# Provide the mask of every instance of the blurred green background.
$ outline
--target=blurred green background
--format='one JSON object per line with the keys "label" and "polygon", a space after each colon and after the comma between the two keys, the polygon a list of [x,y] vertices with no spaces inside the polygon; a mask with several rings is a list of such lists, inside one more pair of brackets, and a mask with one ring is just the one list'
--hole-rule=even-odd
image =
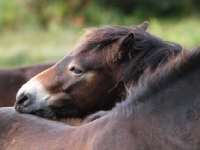
{"label": "blurred green background", "polygon": [[149,32],[166,40],[172,41],[180,44],[187,48],[192,48],[199,45],[200,41],[200,31],[199,27],[200,23],[200,0],[122,0],[58,0],[0,0],[0,68],[28,65],[45,62],[57,61],[72,51],[78,39],[82,34],[84,28],[106,25],[123,25],[130,26],[139,24],[146,20],[150,23],[148,30]]}

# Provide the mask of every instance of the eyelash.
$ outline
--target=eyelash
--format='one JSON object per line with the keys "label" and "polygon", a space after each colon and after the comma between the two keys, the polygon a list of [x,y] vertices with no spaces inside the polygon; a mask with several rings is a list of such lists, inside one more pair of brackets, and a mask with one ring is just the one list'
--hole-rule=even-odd
{"label": "eyelash", "polygon": [[75,74],[78,75],[84,74],[83,73],[83,71],[75,68],[76,67],[72,67],[71,69],[70,67],[70,71]]}

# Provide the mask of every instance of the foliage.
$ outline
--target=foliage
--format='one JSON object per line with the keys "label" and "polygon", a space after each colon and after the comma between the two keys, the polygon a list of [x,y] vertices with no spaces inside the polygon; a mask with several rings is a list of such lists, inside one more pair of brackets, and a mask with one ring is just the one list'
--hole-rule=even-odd
{"label": "foliage", "polygon": [[197,7],[200,2],[197,0],[162,0],[162,2],[159,0],[119,0],[61,0],[7,0],[5,1],[0,1],[0,31],[6,31],[27,28],[39,28],[48,29],[53,26],[64,27],[62,26],[72,25],[76,26],[99,25],[114,23],[121,24],[128,24],[129,20],[125,18],[131,18],[136,24],[142,20],[149,19],[155,17],[166,18],[167,16],[190,15],[199,11]]}
{"label": "foliage", "polygon": [[122,0],[124,1],[118,0],[108,0],[110,1],[104,0],[93,0],[97,3],[101,5],[106,7],[107,6],[116,8],[126,14],[136,14],[140,16],[141,17],[150,17],[155,16],[159,17],[163,16],[164,17],[172,15],[189,15],[197,11],[199,11],[198,8],[199,1],[197,0],[161,0],[163,1],[157,0]]}
{"label": "foliage", "polygon": [[70,22],[72,17],[73,18],[74,18],[78,12],[78,11],[84,4],[82,0],[71,1],[69,0],[17,0],[15,1],[11,0],[8,0],[4,1],[0,1],[0,31],[5,31],[9,30],[20,29],[28,27],[35,28],[42,28],[47,29],[53,24],[55,24],[59,26],[63,26],[66,23]]}

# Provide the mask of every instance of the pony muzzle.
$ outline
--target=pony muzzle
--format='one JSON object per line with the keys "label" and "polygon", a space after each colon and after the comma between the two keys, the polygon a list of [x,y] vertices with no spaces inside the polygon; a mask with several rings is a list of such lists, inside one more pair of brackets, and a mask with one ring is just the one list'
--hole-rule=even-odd
{"label": "pony muzzle", "polygon": [[41,110],[41,106],[46,106],[47,104],[47,102],[46,102],[49,98],[50,96],[44,89],[40,82],[36,81],[33,79],[32,79],[29,81],[20,88],[16,96],[15,108],[18,112],[23,113],[30,113],[34,111]]}

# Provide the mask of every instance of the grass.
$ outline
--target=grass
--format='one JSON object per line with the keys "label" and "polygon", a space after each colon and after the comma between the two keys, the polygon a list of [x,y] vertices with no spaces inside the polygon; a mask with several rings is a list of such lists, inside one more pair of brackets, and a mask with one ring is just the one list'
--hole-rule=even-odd
{"label": "grass", "polygon": [[73,29],[69,28],[71,29],[51,31],[38,30],[30,31],[23,31],[9,32],[1,35],[0,38],[0,67],[3,68],[7,67],[16,66],[29,65],[37,63],[46,62],[56,61],[59,60],[67,54],[73,49],[74,45],[78,38],[79,34],[77,30],[73,28]]}
{"label": "grass", "polygon": [[[54,61],[58,61],[66,55],[73,50],[75,44],[78,39],[82,34],[81,33],[83,28],[78,28],[69,26],[65,29],[56,28],[52,27],[51,29],[46,31],[37,29],[38,30],[23,30],[11,32],[7,32],[0,34],[0,68],[10,67],[15,66],[29,65],[38,63]],[[197,29],[200,23],[200,19],[193,17],[188,18],[175,19],[164,19],[166,20],[160,19],[152,18],[148,20],[150,24],[149,25],[148,32],[149,32],[166,40],[175,42],[180,44],[187,48],[191,48],[200,44],[200,30]],[[130,23],[130,19],[124,24],[129,26],[135,23]]]}

